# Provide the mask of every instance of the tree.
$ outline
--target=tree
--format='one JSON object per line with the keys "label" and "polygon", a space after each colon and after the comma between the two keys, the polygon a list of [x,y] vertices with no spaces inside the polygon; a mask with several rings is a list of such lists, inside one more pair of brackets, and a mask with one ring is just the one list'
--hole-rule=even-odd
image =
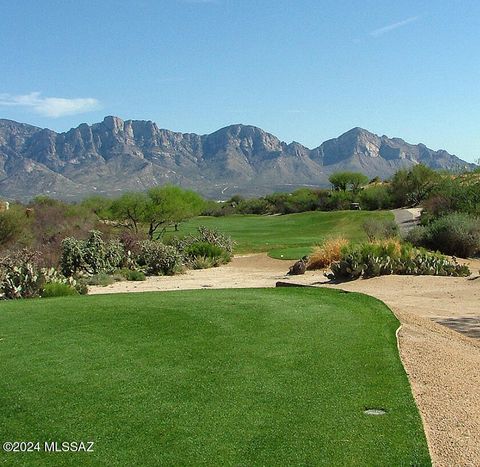
{"label": "tree", "polygon": [[175,225],[175,229],[178,230],[178,224],[184,220],[194,216],[200,214],[205,205],[205,201],[196,193],[190,190],[185,190],[176,186],[169,185],[161,187],[154,187],[148,191],[148,200],[146,209],[144,219],[149,225],[148,235],[150,239],[154,238],[160,227],[163,231],[156,237],[160,236],[168,225]]}
{"label": "tree", "polygon": [[422,164],[418,164],[409,169],[402,169],[396,172],[392,178],[390,186],[391,192],[398,206],[410,205],[415,206],[419,204],[422,200],[426,199],[440,179],[440,175],[430,168]]}
{"label": "tree", "polygon": [[97,215],[101,219],[107,219],[111,214],[112,200],[103,196],[99,195],[93,195],[84,199],[80,204],[83,207],[87,209]]}
{"label": "tree", "polygon": [[352,172],[350,175],[349,186],[350,184],[351,189],[354,193],[358,193],[361,187],[365,186],[368,182],[369,180],[367,176],[361,173]]}
{"label": "tree", "polygon": [[127,226],[133,230],[138,235],[139,225],[146,218],[149,207],[150,200],[145,193],[133,192],[128,192],[123,194],[120,198],[114,200],[111,206],[111,212],[114,219],[128,222]]}
{"label": "tree", "polygon": [[20,206],[13,206],[8,210],[0,213],[0,246],[3,247],[9,244],[17,242],[26,234],[29,222],[25,214],[25,210]]}
{"label": "tree", "polygon": [[357,193],[361,187],[368,183],[368,177],[361,173],[357,172],[337,172],[330,175],[329,180],[332,186],[335,191],[346,191],[349,189],[355,193]]}
{"label": "tree", "polygon": [[349,178],[349,173],[347,172],[337,172],[330,175],[329,180],[332,185],[333,190],[338,191],[346,191],[348,186]]}

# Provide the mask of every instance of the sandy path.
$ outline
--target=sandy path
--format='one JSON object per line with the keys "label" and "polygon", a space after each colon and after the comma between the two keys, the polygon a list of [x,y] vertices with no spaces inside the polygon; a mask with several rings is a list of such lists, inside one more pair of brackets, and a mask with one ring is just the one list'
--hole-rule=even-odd
{"label": "sandy path", "polygon": [[264,254],[255,254],[234,257],[231,263],[217,268],[198,270],[189,270],[183,274],[175,276],[149,277],[144,282],[118,282],[105,287],[89,287],[89,294],[121,293],[132,292],[159,291],[196,289],[203,288],[244,288],[275,287],[276,281],[290,279],[285,275],[291,262],[273,259]]}
{"label": "sandy path", "polygon": [[[455,278],[424,276],[387,276],[366,280],[360,280],[336,285],[328,284],[321,271],[308,272],[303,276],[290,277],[285,275],[290,263],[272,259],[263,254],[237,257],[228,265],[213,269],[192,271],[180,276],[150,278],[144,282],[120,282],[107,287],[92,287],[90,293],[111,293],[210,288],[274,287],[278,280],[305,284],[338,288],[365,293],[376,297],[385,302],[391,308],[402,323],[399,339],[401,357],[412,386],[412,390],[423,419],[433,461],[436,466],[480,466],[480,340],[470,338],[435,322],[454,321],[448,324],[464,332],[471,332],[473,323],[480,323],[480,278]],[[471,268],[477,277],[480,264],[479,260],[471,262]]]}
{"label": "sandy path", "polygon": [[419,224],[420,216],[423,208],[402,208],[398,209],[395,209],[391,211],[394,215],[395,220],[399,227],[401,233],[405,233],[412,228]]}

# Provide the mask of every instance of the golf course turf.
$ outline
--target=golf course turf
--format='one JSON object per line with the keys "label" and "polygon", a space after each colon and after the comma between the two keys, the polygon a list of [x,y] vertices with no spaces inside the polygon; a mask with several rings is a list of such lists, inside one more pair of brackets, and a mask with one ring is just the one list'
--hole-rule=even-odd
{"label": "golf course turf", "polygon": [[[322,242],[326,237],[337,236],[343,236],[353,241],[359,241],[368,239],[362,226],[366,219],[376,219],[380,220],[393,219],[393,214],[388,211],[336,211],[328,212],[315,211],[294,214],[266,216],[262,215],[235,215],[220,217],[197,217],[180,224],[180,234],[195,233],[198,226],[203,225],[209,228],[214,228],[232,237],[237,243],[235,253],[269,252],[270,256],[280,259],[297,259],[310,253],[313,246]],[[172,235],[171,231],[166,235]]]}
{"label": "golf course turf", "polygon": [[[95,441],[94,453],[0,453],[1,462],[10,465],[316,465],[394,466],[431,465],[420,418],[399,356],[395,333],[399,323],[384,303],[363,295],[323,289],[290,288],[280,289],[203,290],[175,292],[89,296],[4,302],[0,304],[0,441],[85,441]],[[365,408],[385,409],[385,416],[364,415]]]}

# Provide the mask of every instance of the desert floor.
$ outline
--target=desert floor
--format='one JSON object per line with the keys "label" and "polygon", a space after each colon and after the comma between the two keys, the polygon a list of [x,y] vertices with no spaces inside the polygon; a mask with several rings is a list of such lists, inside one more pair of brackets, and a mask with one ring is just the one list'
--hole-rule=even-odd
{"label": "desert floor", "polygon": [[308,271],[304,276],[285,276],[290,263],[270,258],[265,254],[236,256],[230,264],[213,269],[190,271],[178,276],[149,278],[144,282],[119,282],[106,287],[91,287],[90,294],[96,294],[210,288],[231,288],[274,287],[278,281],[307,285],[341,288],[347,291],[366,293],[383,301],[392,309],[402,324],[398,334],[401,357],[410,380],[413,392],[423,419],[434,465],[441,466],[480,466],[480,293],[479,260],[469,261],[473,274],[470,278],[460,278],[421,276],[387,276],[332,285],[320,271]]}

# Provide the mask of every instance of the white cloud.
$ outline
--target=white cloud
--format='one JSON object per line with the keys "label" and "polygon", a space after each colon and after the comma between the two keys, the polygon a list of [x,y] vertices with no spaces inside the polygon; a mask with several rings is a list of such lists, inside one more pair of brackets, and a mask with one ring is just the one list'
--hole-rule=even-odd
{"label": "white cloud", "polygon": [[370,32],[370,35],[374,37],[379,37],[394,30],[407,25],[414,22],[418,21],[420,18],[420,16],[414,16],[398,22],[384,26],[375,30]]}
{"label": "white cloud", "polygon": [[94,98],[72,98],[50,97],[42,97],[40,92],[30,92],[32,93],[22,95],[0,94],[0,106],[25,107],[30,108],[38,114],[48,117],[56,118],[68,115],[73,115],[92,111],[100,108],[100,102]]}

